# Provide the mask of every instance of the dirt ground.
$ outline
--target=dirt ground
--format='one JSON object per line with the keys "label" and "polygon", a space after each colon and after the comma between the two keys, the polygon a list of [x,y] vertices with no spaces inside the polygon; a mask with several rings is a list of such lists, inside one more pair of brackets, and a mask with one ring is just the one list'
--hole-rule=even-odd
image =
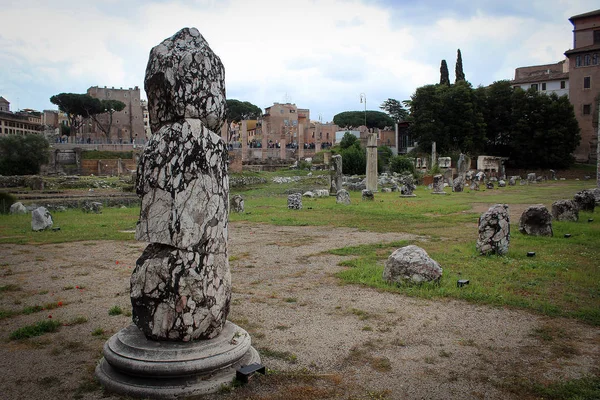
{"label": "dirt ground", "polygon": [[[529,380],[544,383],[600,374],[600,329],[567,319],[552,319],[523,311],[474,305],[459,301],[418,299],[353,285],[344,285],[332,275],[343,268],[337,264],[345,258],[322,253],[329,249],[364,243],[385,242],[409,238],[409,235],[376,233],[329,227],[280,227],[234,222],[229,228],[233,294],[229,319],[251,332],[254,347],[261,351],[263,364],[274,372],[269,377],[252,380],[248,386],[210,398],[302,399],[310,398],[373,399],[512,399],[529,398],[519,385]],[[63,302],[58,308],[3,319],[0,328],[0,399],[55,399],[59,398],[116,399],[120,397],[105,393],[93,383],[93,372],[106,339],[132,321],[128,315],[109,316],[108,310],[116,305],[130,311],[129,277],[145,243],[96,241],[37,246],[29,245],[0,245],[1,286],[12,285],[13,290],[0,292],[0,309],[18,311],[32,305]],[[65,323],[57,332],[22,341],[9,340],[9,334],[18,328],[49,318]]]}

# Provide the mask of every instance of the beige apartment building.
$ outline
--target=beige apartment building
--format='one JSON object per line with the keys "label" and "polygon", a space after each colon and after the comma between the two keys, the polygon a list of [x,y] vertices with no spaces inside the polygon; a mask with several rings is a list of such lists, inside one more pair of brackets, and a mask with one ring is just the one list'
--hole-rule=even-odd
{"label": "beige apartment building", "polygon": [[266,108],[262,118],[261,127],[261,134],[266,135],[267,143],[281,143],[297,145],[305,143],[309,135],[310,113],[309,109],[300,109],[295,104],[289,103],[280,104],[275,102],[274,105]]}
{"label": "beige apartment building", "polygon": [[[119,112],[114,112],[112,125],[109,135],[105,135],[99,127],[93,122],[89,122],[83,125],[80,132],[84,139],[88,138],[92,140],[105,140],[111,143],[123,143],[144,142],[146,138],[146,131],[144,125],[144,117],[140,95],[140,90],[138,86],[126,89],[120,88],[116,89],[112,88],[94,86],[87,89],[87,94],[95,98],[103,100],[118,100],[125,103],[125,108]],[[109,115],[105,114],[100,116],[100,120],[103,125],[107,127]]]}
{"label": "beige apartment building", "polygon": [[0,135],[16,135],[39,134],[42,132],[42,113],[29,109],[25,109],[15,113],[10,111],[10,102],[4,98],[0,96]]}
{"label": "beige apartment building", "polygon": [[533,89],[542,93],[547,94],[554,93],[559,96],[565,95],[569,96],[569,62],[568,58],[557,63],[540,65],[534,66],[520,67],[515,70],[515,76],[513,81],[511,81],[513,87],[519,87],[525,90]]}
{"label": "beige apartment building", "polygon": [[566,51],[565,55],[569,58],[569,98],[574,107],[575,114],[579,124],[581,136],[581,142],[574,155],[577,161],[584,162],[591,162],[597,160],[597,128],[593,125],[594,118],[598,118],[598,96],[600,96],[600,9],[590,12],[574,16],[569,19],[573,26],[573,49]]}

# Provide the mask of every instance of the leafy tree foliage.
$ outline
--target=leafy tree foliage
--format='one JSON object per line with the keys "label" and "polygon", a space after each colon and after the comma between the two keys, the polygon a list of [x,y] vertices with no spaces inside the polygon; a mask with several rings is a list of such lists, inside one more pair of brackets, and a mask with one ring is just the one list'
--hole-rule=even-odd
{"label": "leafy tree foliage", "polygon": [[[114,112],[121,111],[125,108],[125,103],[117,100],[101,100],[93,97],[87,94],[65,93],[61,93],[51,97],[49,101],[58,106],[60,111],[66,112],[70,128],[68,132],[69,135],[74,132],[88,119],[92,119],[103,133],[109,135],[112,124]],[[108,114],[106,123],[99,117],[104,114]]]}
{"label": "leafy tree foliage", "polygon": [[397,100],[389,98],[381,104],[380,108],[386,112],[392,119],[393,121],[398,122],[407,120],[409,116],[409,113],[407,109],[405,109],[403,104]]}
{"label": "leafy tree foliage", "polygon": [[340,146],[342,149],[346,149],[358,142],[359,140],[357,137],[349,132],[345,132],[345,133],[340,142]]}
{"label": "leafy tree foliage", "polygon": [[440,84],[450,85],[449,75],[449,72],[446,61],[445,59],[441,60],[440,75]]}
{"label": "leafy tree foliage", "polygon": [[455,83],[462,81],[466,81],[465,76],[463,69],[463,66],[462,57],[460,49],[458,49],[457,52],[457,59],[455,67]]}
{"label": "leafy tree foliage", "polygon": [[400,173],[405,172],[409,172],[413,174],[415,173],[415,166],[412,158],[405,156],[398,155],[394,156],[390,159],[390,171],[393,172]]}
{"label": "leafy tree foliage", "polygon": [[377,155],[378,173],[384,172],[389,166],[390,160],[393,155],[392,149],[388,145],[384,145],[377,148]]}
{"label": "leafy tree foliage", "polygon": [[[335,115],[332,122],[341,127],[357,127],[365,125],[365,111],[347,111]],[[366,124],[368,128],[376,128],[383,129],[386,127],[391,127],[395,124],[392,118],[385,113],[378,111],[366,111]]]}
{"label": "leafy tree foliage", "polygon": [[351,175],[364,175],[366,171],[366,149],[360,146],[360,142],[356,140],[356,142],[347,148],[341,149],[340,153],[342,156],[342,170],[344,174]]}
{"label": "leafy tree foliage", "polygon": [[0,138],[0,175],[26,175],[39,174],[41,165],[48,163],[49,155],[49,143],[42,135],[7,135]]}
{"label": "leafy tree foliage", "polygon": [[262,114],[262,110],[257,106],[247,101],[241,101],[234,99],[226,99],[227,107],[227,120],[231,122],[239,122],[243,120],[258,119]]}
{"label": "leafy tree foliage", "polygon": [[485,141],[485,121],[475,93],[468,82],[460,82],[453,85],[427,85],[417,89],[411,100],[411,116],[413,123],[411,127],[411,133],[422,151],[430,152],[432,142],[436,142],[436,147],[439,152],[461,151],[467,153],[476,153],[483,149]]}

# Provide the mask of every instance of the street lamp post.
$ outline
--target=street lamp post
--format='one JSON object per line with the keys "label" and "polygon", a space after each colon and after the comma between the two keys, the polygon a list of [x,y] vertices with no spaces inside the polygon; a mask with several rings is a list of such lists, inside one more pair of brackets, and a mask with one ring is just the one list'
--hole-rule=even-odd
{"label": "street lamp post", "polygon": [[365,122],[365,126],[367,129],[368,131],[367,122],[366,112],[367,106],[367,101],[366,94],[364,93],[360,93],[360,103],[363,103],[363,99],[364,101],[364,110],[365,116],[364,120]]}

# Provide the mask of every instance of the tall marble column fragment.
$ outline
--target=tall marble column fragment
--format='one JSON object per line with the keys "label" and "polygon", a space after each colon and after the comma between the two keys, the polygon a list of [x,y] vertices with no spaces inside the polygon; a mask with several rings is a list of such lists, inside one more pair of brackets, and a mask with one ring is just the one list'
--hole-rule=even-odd
{"label": "tall marble column fragment", "polygon": [[373,192],[377,192],[378,177],[377,172],[377,134],[372,132],[368,133],[367,140],[367,157],[366,180],[366,189]]}
{"label": "tall marble column fragment", "polygon": [[337,195],[337,192],[341,190],[343,181],[342,164],[342,156],[338,154],[331,157],[331,176],[330,195],[333,196]]}
{"label": "tall marble column fragment", "polygon": [[151,50],[145,80],[152,134],[140,159],[137,170],[136,191],[142,199],[136,239],[149,242],[132,273],[130,293],[134,325],[119,331],[104,346],[104,357],[96,368],[96,375],[103,386],[110,390],[135,397],[172,398],[200,395],[217,391],[221,385],[232,381],[237,367],[261,361],[258,353],[253,349],[247,332],[227,320],[231,295],[231,277],[228,258],[229,179],[227,172],[227,147],[219,132],[224,123],[226,106],[224,67],[196,28],[185,28]]}

